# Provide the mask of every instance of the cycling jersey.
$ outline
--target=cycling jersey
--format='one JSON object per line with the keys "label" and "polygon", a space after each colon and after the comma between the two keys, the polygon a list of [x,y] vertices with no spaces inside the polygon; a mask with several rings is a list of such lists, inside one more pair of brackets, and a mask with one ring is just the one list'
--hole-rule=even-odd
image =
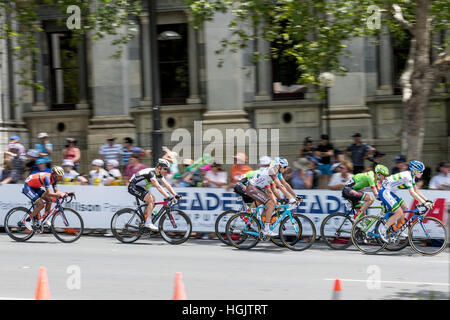
{"label": "cycling jersey", "polygon": [[374,187],[377,185],[375,175],[373,171],[368,171],[370,172],[360,173],[355,175],[350,179],[348,181],[345,186],[350,187],[354,190],[358,191],[367,187]]}
{"label": "cycling jersey", "polygon": [[408,189],[412,188],[416,185],[415,180],[410,171],[403,171],[396,174],[390,176],[385,179],[382,184],[383,188],[388,190],[399,189]]}
{"label": "cycling jersey", "polygon": [[69,172],[65,172],[61,183],[67,185],[75,185],[77,181],[77,178],[80,174],[74,170],[70,170]]}
{"label": "cycling jersey", "polygon": [[25,180],[25,184],[26,184],[31,187],[37,189],[42,187],[42,185],[45,189],[49,189],[50,185],[56,186],[56,181],[53,180],[52,175],[51,173],[43,172],[39,172],[41,173],[36,173],[31,175]]}
{"label": "cycling jersey", "polygon": [[148,189],[151,185],[152,184],[151,180],[161,181],[165,181],[165,179],[162,175],[158,175],[155,168],[146,168],[139,171],[131,177],[130,181],[130,185],[132,183],[138,186],[144,187]]}
{"label": "cycling jersey", "polygon": [[259,189],[268,188],[273,182],[272,176],[269,173],[269,168],[263,168],[259,170],[255,174],[250,177],[248,181],[249,184],[259,188],[261,188]]}

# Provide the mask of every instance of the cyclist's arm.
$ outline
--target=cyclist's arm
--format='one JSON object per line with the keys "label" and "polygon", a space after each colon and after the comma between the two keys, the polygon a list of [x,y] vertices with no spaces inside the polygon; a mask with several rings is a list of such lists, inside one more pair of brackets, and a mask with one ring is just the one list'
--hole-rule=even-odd
{"label": "cyclist's arm", "polygon": [[378,193],[379,191],[376,185],[374,186],[372,186],[370,187],[373,194],[374,194],[375,198],[376,199],[380,198],[379,197]]}
{"label": "cyclist's arm", "polygon": [[277,199],[281,199],[281,197],[274,183],[273,182],[270,186],[270,188],[272,192],[276,197]]}
{"label": "cyclist's arm", "polygon": [[267,187],[264,189],[268,192],[267,193],[275,205],[277,204],[277,200],[274,194],[271,189],[271,187],[267,186],[269,187]]}
{"label": "cyclist's arm", "polygon": [[[278,178],[275,176],[273,179],[274,182],[276,187],[280,189],[283,194],[289,199],[293,198],[292,197],[284,186],[285,185],[282,185]],[[295,195],[294,198],[296,197]]]}
{"label": "cyclist's arm", "polygon": [[151,181],[153,185],[164,197],[164,198],[168,198],[170,197],[168,193],[164,190],[158,182],[157,179],[151,179]]}
{"label": "cyclist's arm", "polygon": [[292,196],[296,198],[297,196],[292,188],[283,177],[281,180],[279,180],[281,183]]}
{"label": "cyclist's arm", "polygon": [[169,191],[173,196],[176,196],[177,194],[169,183],[164,179],[161,180],[162,183]]}
{"label": "cyclist's arm", "polygon": [[[422,201],[417,200],[421,203],[423,203],[427,201],[427,198],[421,193],[417,187],[417,185],[414,185],[412,189],[413,189],[415,193],[419,196],[420,199],[422,199]],[[409,190],[411,190],[410,188]]]}
{"label": "cyclist's arm", "polygon": [[408,190],[411,196],[417,201],[422,204],[424,204],[426,202],[426,198],[422,198],[422,196],[417,192],[416,191],[416,186],[412,187],[414,188],[409,188]]}

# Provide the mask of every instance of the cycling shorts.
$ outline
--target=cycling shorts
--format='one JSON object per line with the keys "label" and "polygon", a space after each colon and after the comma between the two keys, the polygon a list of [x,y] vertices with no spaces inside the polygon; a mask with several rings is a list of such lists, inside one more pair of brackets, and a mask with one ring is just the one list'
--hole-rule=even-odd
{"label": "cycling shorts", "polygon": [[385,204],[390,211],[394,211],[398,209],[402,204],[404,201],[394,193],[384,188],[380,188],[382,189],[379,192],[379,197],[381,201]]}
{"label": "cycling shorts", "polygon": [[344,186],[342,193],[343,198],[347,199],[355,205],[364,199],[365,193],[360,191],[353,190],[352,188],[348,186]]}
{"label": "cycling shorts", "polygon": [[244,203],[253,203],[254,201],[253,199],[248,196],[245,192],[247,187],[242,183],[238,181],[234,187],[234,191],[241,196]]}
{"label": "cycling shorts", "polygon": [[128,188],[128,192],[132,195],[138,198],[142,201],[144,201],[144,199],[148,192],[145,188],[137,185],[132,181],[129,185]]}
{"label": "cycling shorts", "polygon": [[34,188],[30,186],[27,184],[25,184],[22,190],[23,193],[34,203],[43,196],[43,195],[46,191],[40,188]]}
{"label": "cycling shorts", "polygon": [[265,205],[270,199],[266,192],[263,191],[254,186],[249,184],[246,188],[246,190],[245,192],[247,196],[260,203]]}

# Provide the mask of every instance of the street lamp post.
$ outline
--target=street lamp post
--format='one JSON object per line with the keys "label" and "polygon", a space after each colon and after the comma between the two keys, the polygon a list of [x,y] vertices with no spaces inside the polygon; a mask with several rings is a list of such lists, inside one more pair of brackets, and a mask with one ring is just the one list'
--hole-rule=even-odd
{"label": "street lamp post", "polygon": [[331,138],[330,120],[329,101],[329,88],[333,86],[335,80],[335,76],[332,73],[328,72],[323,72],[322,74],[321,72],[319,79],[321,86],[325,88],[325,104],[326,126],[326,134]]}

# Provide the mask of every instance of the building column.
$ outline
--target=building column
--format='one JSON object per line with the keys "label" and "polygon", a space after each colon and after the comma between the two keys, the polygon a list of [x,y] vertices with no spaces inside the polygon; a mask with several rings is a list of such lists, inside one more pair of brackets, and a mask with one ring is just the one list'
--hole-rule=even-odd
{"label": "building column", "polygon": [[[45,111],[49,109],[46,103],[45,95],[48,90],[45,86],[44,79],[44,68],[43,64],[45,45],[45,33],[40,31],[36,31],[35,35],[37,46],[39,50],[37,54],[37,60],[34,65],[34,70],[36,71],[34,81],[43,86],[45,89],[43,91],[39,90],[34,90],[34,99],[32,107],[32,111]],[[41,28],[40,24],[38,28]]]}
{"label": "building column", "polygon": [[377,95],[393,95],[393,82],[392,78],[393,74],[393,51],[391,37],[389,29],[387,26],[383,26],[383,29],[379,36],[379,56],[378,63],[379,81],[379,86],[377,90]]}
{"label": "building column", "polygon": [[87,68],[86,49],[86,39],[84,36],[83,39],[79,42],[78,47],[78,62],[79,66],[78,71],[79,95],[79,101],[76,105],[76,109],[89,109],[87,86],[88,81],[87,76],[87,71],[86,73]]}
{"label": "building column", "polygon": [[201,102],[199,94],[199,83],[198,68],[197,31],[192,27],[191,23],[188,23],[188,55],[189,77],[189,96],[187,100],[187,104],[197,104]]}
{"label": "building column", "polygon": [[144,12],[139,15],[141,28],[140,27],[142,50],[142,69],[142,78],[143,86],[142,97],[140,103],[141,106],[152,107],[152,94],[151,71],[151,67],[150,63],[151,59],[150,40],[150,34],[149,17],[147,12]]}
{"label": "building column", "polygon": [[258,33],[256,40],[257,44],[257,51],[263,56],[262,60],[259,60],[256,67],[257,77],[257,92],[254,99],[257,101],[271,100],[272,92],[272,85],[271,62],[270,43],[262,38],[261,31],[259,28],[256,32]]}

